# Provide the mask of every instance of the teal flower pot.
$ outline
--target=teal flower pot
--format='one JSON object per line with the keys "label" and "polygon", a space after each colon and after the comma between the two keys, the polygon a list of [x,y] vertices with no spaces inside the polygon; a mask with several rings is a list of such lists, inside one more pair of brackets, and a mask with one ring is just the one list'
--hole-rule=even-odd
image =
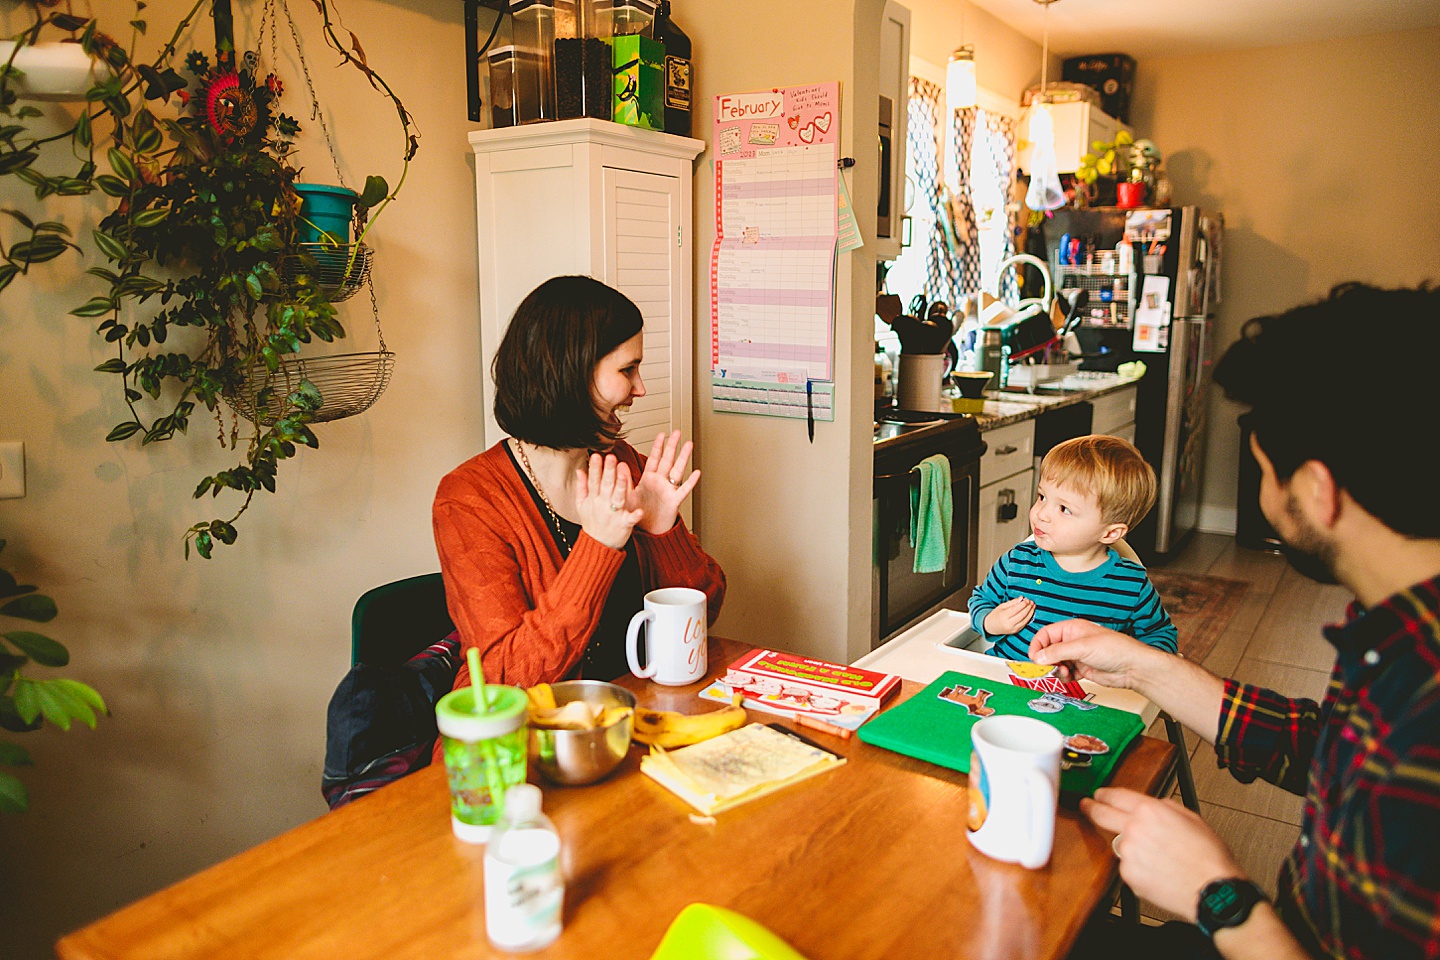
{"label": "teal flower pot", "polygon": [[296,183],[293,187],[301,199],[299,231],[299,243],[322,243],[349,244],[354,205],[358,200],[358,194],[350,189],[332,185]]}

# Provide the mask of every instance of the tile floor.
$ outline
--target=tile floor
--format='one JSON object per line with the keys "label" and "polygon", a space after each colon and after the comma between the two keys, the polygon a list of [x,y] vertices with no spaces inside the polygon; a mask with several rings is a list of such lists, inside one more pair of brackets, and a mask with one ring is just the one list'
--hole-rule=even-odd
{"label": "tile floor", "polygon": [[[1294,572],[1281,556],[1239,548],[1232,537],[1198,533],[1166,569],[1247,581],[1251,586],[1240,608],[1203,665],[1216,674],[1266,686],[1292,696],[1322,698],[1335,655],[1319,631],[1323,625],[1340,621],[1352,594],[1340,586],[1321,586]],[[1216,766],[1212,747],[1187,732],[1193,772],[1204,818],[1226,839],[1251,877],[1271,894],[1280,864],[1297,838],[1303,800],[1261,781],[1244,785]],[[1142,914],[1153,920],[1171,918],[1161,909],[1142,902]],[[1148,734],[1164,738],[1164,728],[1158,721]]]}

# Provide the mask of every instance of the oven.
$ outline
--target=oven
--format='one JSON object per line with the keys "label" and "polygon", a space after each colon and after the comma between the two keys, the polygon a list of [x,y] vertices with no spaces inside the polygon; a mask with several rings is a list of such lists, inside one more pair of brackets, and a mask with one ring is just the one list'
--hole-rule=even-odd
{"label": "oven", "polygon": [[[979,460],[986,448],[973,417],[961,416],[917,424],[877,423],[875,436],[872,517],[872,604],[871,649],[879,646],[907,626],[945,603],[964,602],[973,586],[978,545]],[[950,460],[953,515],[948,562],[944,572],[914,573],[914,548],[910,541],[910,496],[920,477],[913,469],[920,461],[939,452]]]}

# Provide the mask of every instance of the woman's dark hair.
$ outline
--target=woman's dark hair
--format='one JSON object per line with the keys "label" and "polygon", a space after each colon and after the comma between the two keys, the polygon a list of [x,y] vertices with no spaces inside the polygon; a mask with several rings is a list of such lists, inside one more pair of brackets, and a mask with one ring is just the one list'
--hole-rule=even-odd
{"label": "woman's dark hair", "polygon": [[594,373],[599,360],[642,331],[642,315],[634,303],[618,291],[588,276],[562,276],[547,280],[526,296],[517,308],[495,354],[492,367],[495,389],[494,414],[499,427],[511,436],[532,444],[559,449],[606,449],[617,439],[619,433],[596,413],[592,390]]}
{"label": "woman's dark hair", "polygon": [[1319,460],[1357,503],[1398,534],[1422,538],[1440,538],[1440,513],[1431,508],[1440,468],[1440,437],[1435,413],[1440,351],[1440,288],[1381,289],[1357,283],[1337,285],[1325,299],[1277,315],[1250,319],[1216,366],[1213,378],[1229,398],[1252,408],[1249,421],[1259,444],[1284,482],[1306,461]]}

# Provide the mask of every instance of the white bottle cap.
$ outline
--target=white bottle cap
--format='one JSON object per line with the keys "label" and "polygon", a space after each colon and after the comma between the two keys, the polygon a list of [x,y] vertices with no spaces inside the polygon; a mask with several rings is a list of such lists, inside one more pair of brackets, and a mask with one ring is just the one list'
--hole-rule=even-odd
{"label": "white bottle cap", "polygon": [[505,818],[512,823],[518,823],[533,819],[540,814],[542,794],[539,788],[531,784],[524,783],[508,788],[504,798]]}

